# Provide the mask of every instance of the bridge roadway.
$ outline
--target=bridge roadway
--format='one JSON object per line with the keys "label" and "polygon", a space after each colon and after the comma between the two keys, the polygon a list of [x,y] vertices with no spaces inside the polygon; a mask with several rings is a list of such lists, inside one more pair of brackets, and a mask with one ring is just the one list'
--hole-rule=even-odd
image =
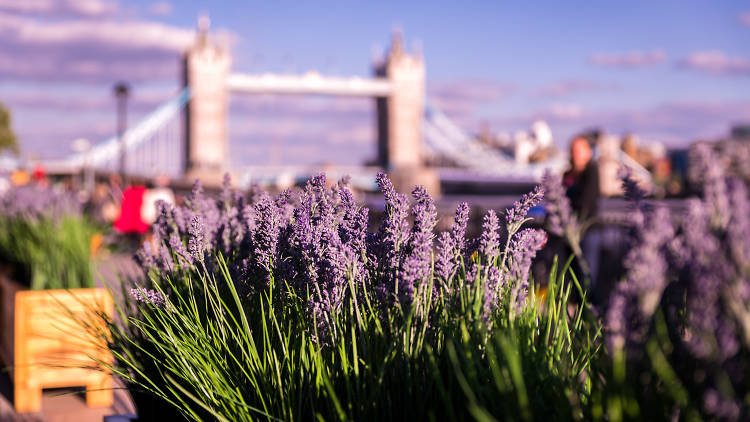
{"label": "bridge roadway", "polygon": [[392,90],[391,82],[385,78],[337,77],[322,76],[314,71],[303,75],[288,75],[266,74],[257,75],[245,74],[230,74],[227,80],[227,88],[234,93],[259,94],[329,95],[371,97],[386,97],[391,94]]}

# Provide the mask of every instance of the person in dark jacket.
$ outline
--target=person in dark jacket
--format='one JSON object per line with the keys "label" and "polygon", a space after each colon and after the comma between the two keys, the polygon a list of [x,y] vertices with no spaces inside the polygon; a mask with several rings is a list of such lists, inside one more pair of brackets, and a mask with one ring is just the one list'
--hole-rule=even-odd
{"label": "person in dark jacket", "polygon": [[592,218],[596,218],[598,211],[598,202],[600,194],[598,166],[592,158],[592,150],[588,140],[582,137],[575,137],[571,143],[570,150],[570,169],[564,173],[563,179],[563,183],[566,188],[566,195],[570,198],[571,206],[582,222]]}
{"label": "person in dark jacket", "polygon": [[572,209],[577,215],[580,221],[588,227],[581,243],[582,252],[588,265],[591,289],[595,289],[599,266],[599,257],[601,241],[601,232],[595,224],[598,212],[598,204],[600,195],[599,172],[597,164],[593,157],[591,145],[585,137],[577,137],[572,140],[570,147],[570,169],[563,174],[563,183],[566,189],[566,194],[570,200]]}

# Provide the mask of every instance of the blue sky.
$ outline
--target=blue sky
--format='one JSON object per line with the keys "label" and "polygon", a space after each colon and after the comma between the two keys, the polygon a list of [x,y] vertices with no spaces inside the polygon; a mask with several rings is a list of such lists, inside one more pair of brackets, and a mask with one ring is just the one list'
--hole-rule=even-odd
{"label": "blue sky", "polygon": [[[750,6],[745,2],[672,1],[668,2],[385,2],[218,2],[112,1],[106,0],[50,1],[0,0],[0,56],[0,99],[12,108],[16,127],[27,155],[58,156],[67,153],[69,141],[79,136],[100,140],[115,131],[111,84],[119,78],[128,78],[133,86],[132,119],[145,114],[177,89],[179,52],[190,39],[198,14],[208,13],[214,29],[231,34],[235,71],[301,73],[312,69],[332,75],[370,75],[373,53],[387,48],[392,27],[402,27],[408,46],[421,45],[427,66],[428,96],[466,130],[476,131],[483,120],[496,132],[510,132],[526,129],[535,118],[547,119],[560,146],[578,130],[598,126],[616,135],[631,130],[646,140],[681,146],[695,138],[712,138],[725,134],[732,122],[750,122]],[[271,161],[282,162],[328,161],[354,163],[374,154],[373,102],[366,99],[298,98],[233,98],[230,122],[232,153],[236,165]]]}

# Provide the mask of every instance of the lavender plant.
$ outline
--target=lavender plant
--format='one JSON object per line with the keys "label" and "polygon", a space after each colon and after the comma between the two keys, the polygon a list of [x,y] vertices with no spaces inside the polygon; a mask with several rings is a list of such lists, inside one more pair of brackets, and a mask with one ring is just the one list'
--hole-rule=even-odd
{"label": "lavender plant", "polygon": [[563,185],[561,176],[550,171],[546,171],[542,180],[542,185],[546,193],[545,204],[545,208],[547,212],[547,228],[549,232],[564,239],[570,247],[581,269],[586,277],[590,276],[590,272],[588,264],[584,257],[581,247],[581,242],[586,230],[593,221],[579,221],[578,217],[573,211],[570,202]]}
{"label": "lavender plant", "polygon": [[750,213],[747,189],[742,181],[725,177],[723,164],[707,145],[694,149],[694,165],[700,169],[703,199],[690,199],[682,221],[673,221],[668,210],[643,201],[628,174],[624,174],[624,185],[634,199],[633,220],[633,245],[626,259],[627,277],[613,293],[606,316],[608,349],[614,360],[619,385],[631,385],[629,394],[640,406],[611,406],[612,416],[622,418],[622,409],[631,418],[702,418],[718,420],[745,420],[748,416],[749,373],[748,312],[748,267],[747,254],[750,249],[750,237],[746,236]]}
{"label": "lavender plant", "polygon": [[80,206],[71,195],[51,189],[34,186],[12,187],[0,196],[0,263],[11,267],[17,281],[33,289],[43,289],[93,287],[93,281],[91,265],[90,238],[94,231],[93,227],[83,215]]}
{"label": "lavender plant", "polygon": [[[469,207],[460,203],[451,230],[434,236],[437,214],[433,200],[421,186],[412,191],[412,206],[406,196],[395,191],[385,173],[376,178],[386,200],[384,219],[376,233],[368,232],[368,210],[357,205],[344,180],[330,188],[324,175],[313,177],[297,195],[286,191],[274,197],[258,191],[251,202],[229,188],[228,180],[218,200],[207,198],[197,186],[185,207],[162,206],[155,227],[157,248],[144,245],[137,258],[145,274],[120,308],[122,324],[109,319],[106,337],[117,363],[111,368],[135,391],[141,415],[148,415],[148,406],[163,402],[182,416],[192,419],[249,420],[260,418],[404,419],[446,416],[455,419],[484,416],[552,414],[564,407],[569,414],[581,416],[586,412],[569,400],[575,390],[577,404],[589,396],[586,370],[596,350],[596,324],[583,317],[587,311],[585,304],[568,314],[567,298],[576,281],[563,282],[567,267],[552,278],[546,299],[536,297],[529,270],[531,260],[547,239],[543,231],[523,228],[527,211],[543,198],[539,187],[508,210],[503,228],[495,211],[488,211],[480,239],[465,239]],[[539,388],[548,403],[537,407],[528,401],[530,388]]]}

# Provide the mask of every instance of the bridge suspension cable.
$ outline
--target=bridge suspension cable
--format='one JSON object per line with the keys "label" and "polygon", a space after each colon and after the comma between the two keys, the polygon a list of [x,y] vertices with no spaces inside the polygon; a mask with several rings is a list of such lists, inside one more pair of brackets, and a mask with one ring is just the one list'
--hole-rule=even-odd
{"label": "bridge suspension cable", "polygon": [[543,163],[532,163],[528,164],[518,163],[511,157],[504,153],[481,142],[474,137],[468,134],[432,104],[428,103],[425,110],[424,128],[425,142],[426,147],[436,153],[455,162],[458,166],[473,170],[483,174],[501,176],[509,179],[540,180],[546,169],[561,170],[566,163],[559,158],[553,159]]}
{"label": "bridge suspension cable", "polygon": [[[136,174],[142,176],[152,176],[163,173],[172,176],[178,176],[182,170],[183,150],[181,112],[190,98],[190,88],[185,87],[173,97],[167,100],[129,129],[123,135],[127,158],[125,171],[129,174]],[[113,136],[96,145],[89,151],[73,154],[60,164],[71,169],[76,169],[87,167],[99,170],[112,170],[118,167],[120,152],[120,141],[117,136]]]}

